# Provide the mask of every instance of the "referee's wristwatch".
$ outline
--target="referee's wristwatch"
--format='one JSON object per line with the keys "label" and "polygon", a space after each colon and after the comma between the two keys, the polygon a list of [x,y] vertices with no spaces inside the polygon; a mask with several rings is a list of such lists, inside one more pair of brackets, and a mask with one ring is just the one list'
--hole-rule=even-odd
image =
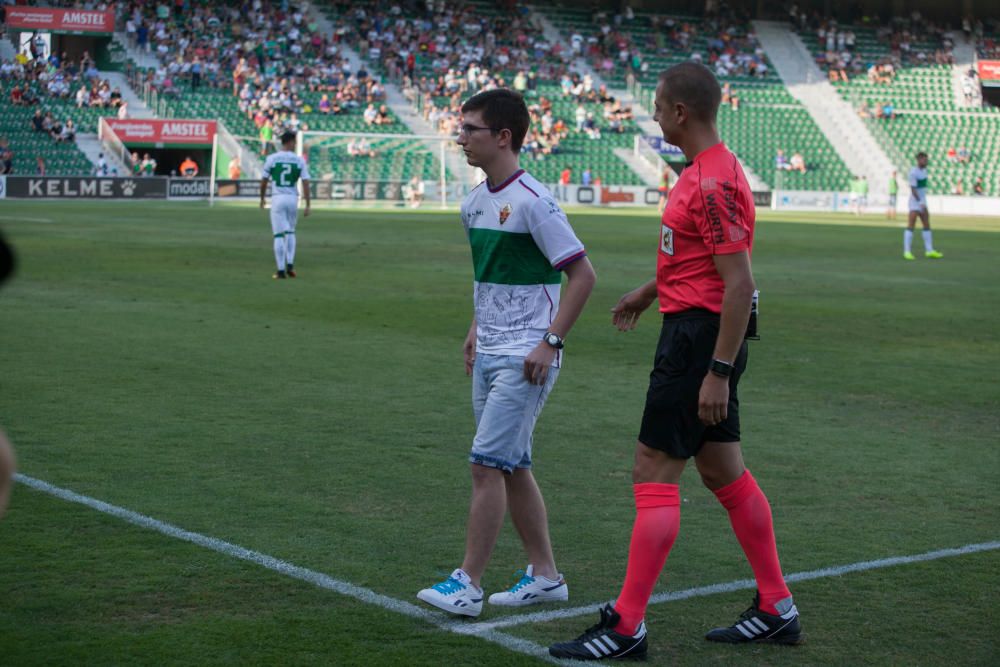
{"label": "referee's wristwatch", "polygon": [[725,378],[730,378],[735,367],[733,364],[717,359],[713,359],[709,368],[710,372],[717,376]]}
{"label": "referee's wristwatch", "polygon": [[564,349],[564,342],[563,338],[556,334],[552,332],[546,332],[543,337],[544,342],[545,342],[550,346],[558,350]]}

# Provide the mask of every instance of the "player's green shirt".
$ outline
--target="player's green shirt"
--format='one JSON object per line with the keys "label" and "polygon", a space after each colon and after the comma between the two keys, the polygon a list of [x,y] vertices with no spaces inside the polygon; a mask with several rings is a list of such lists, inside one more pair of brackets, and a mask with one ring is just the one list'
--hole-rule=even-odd
{"label": "player's green shirt", "polygon": [[891,195],[896,195],[898,192],[898,183],[896,179],[892,178],[889,183],[888,193]]}

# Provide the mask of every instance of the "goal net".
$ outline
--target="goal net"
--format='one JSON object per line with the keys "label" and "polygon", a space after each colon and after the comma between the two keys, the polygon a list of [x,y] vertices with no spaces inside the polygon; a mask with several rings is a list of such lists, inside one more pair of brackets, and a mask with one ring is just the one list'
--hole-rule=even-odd
{"label": "goal net", "polygon": [[[445,206],[459,203],[476,176],[461,157],[451,137],[385,133],[367,133],[303,131],[298,133],[296,152],[304,157],[309,166],[313,201],[355,204],[382,202],[402,206]],[[238,140],[244,149],[255,154],[262,165],[267,155],[281,149],[277,135],[269,142],[256,137],[238,136]]]}

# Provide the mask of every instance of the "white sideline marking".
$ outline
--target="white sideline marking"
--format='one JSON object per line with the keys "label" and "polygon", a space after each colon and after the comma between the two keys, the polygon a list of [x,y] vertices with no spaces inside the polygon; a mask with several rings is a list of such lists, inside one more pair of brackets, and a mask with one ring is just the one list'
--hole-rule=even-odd
{"label": "white sideline marking", "polygon": [[[942,549],[909,556],[900,556],[824,568],[785,575],[786,582],[791,583],[844,575],[850,573],[870,570],[1000,549],[1000,540],[982,543],[970,544],[961,547]],[[475,623],[476,628],[491,629],[514,626],[534,622],[542,622],[579,616],[594,613],[604,602],[589,605],[509,617],[492,621]],[[724,583],[686,589],[679,591],[658,593],[650,598],[649,605],[742,590],[752,590],[757,587],[754,579],[743,579]]]}
{"label": "white sideline marking", "polygon": [[55,222],[52,219],[46,218],[22,217],[20,216],[0,216],[0,220],[25,221],[29,222],[46,223],[51,223]]}
{"label": "white sideline marking", "polygon": [[[478,637],[510,650],[557,664],[568,665],[576,662],[551,658],[546,647],[531,641],[500,632],[496,628],[574,617],[593,613],[600,603],[564,609],[518,615],[489,622],[464,622],[326,575],[225,541],[189,531],[151,517],[74,492],[22,474],[15,474],[15,481],[67,501],[83,505],[141,527],[200,546],[237,559],[253,563],[279,573],[403,615],[424,620],[441,629],[458,634]],[[787,582],[806,581],[851,573],[1000,549],[1000,540],[932,551],[920,554],[865,561],[786,575]],[[744,579],[730,582],[658,594],[651,597],[649,604],[653,604],[755,588],[755,580]]]}
{"label": "white sideline marking", "polygon": [[488,628],[464,629],[462,624],[441,613],[432,612],[423,608],[326,575],[222,540],[186,530],[163,521],[68,490],[29,476],[17,473],[14,479],[21,484],[70,502],[79,504],[123,520],[128,523],[206,548],[233,558],[249,562],[279,573],[403,615],[424,620],[444,630],[475,636],[500,645],[513,651],[557,662],[548,655],[546,647]]}

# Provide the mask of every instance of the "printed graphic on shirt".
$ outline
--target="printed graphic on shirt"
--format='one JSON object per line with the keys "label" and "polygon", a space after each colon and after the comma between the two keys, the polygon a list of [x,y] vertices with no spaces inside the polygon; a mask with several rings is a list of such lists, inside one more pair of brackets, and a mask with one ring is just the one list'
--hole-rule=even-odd
{"label": "printed graphic on shirt", "polygon": [[674,255],[674,246],[673,229],[663,223],[662,227],[661,244],[661,250],[668,255]]}
{"label": "printed graphic on shirt", "polygon": [[736,184],[729,180],[720,181],[714,177],[709,177],[701,180],[701,188],[704,192],[705,212],[709,222],[712,236],[712,240],[715,245],[738,242],[747,238],[747,233],[740,221]]}
{"label": "printed graphic on shirt", "polygon": [[299,180],[311,180],[308,168],[303,158],[289,151],[280,151],[269,156],[265,161],[263,172],[266,178],[272,181],[272,195],[298,195],[297,188]]}
{"label": "printed graphic on shirt", "polygon": [[499,213],[499,224],[502,225],[507,221],[513,211],[513,209],[510,203],[506,203],[501,209]]}

